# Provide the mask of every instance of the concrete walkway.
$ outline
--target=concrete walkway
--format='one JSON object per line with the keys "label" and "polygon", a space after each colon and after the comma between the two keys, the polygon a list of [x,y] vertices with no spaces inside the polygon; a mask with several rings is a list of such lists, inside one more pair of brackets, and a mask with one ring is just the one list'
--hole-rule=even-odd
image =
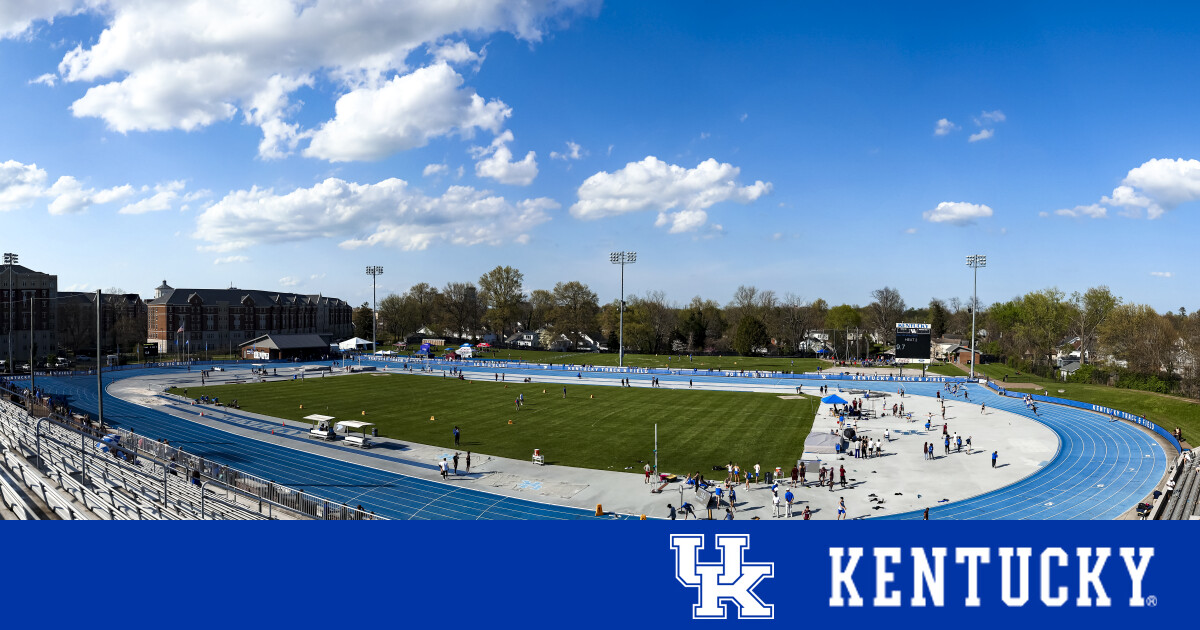
{"label": "concrete walkway", "polygon": [[[980,415],[978,405],[953,398],[945,405],[950,432],[973,436],[977,454],[954,453],[946,457],[941,442],[941,424],[926,433],[923,420],[930,412],[941,418],[941,407],[935,398],[906,396],[901,400],[918,421],[884,418],[860,422],[859,430],[872,439],[881,439],[885,428],[890,430],[892,441],[884,443],[884,457],[868,459],[826,457],[828,466],[846,466],[848,484],[846,489],[796,488],[796,518],[807,504],[816,519],[835,519],[837,501],[844,497],[851,519],[937,506],[941,500],[955,501],[1012,483],[1033,473],[1055,456],[1057,437],[1044,426],[1015,414],[990,410]],[[307,438],[307,427],[290,426],[278,419],[237,410],[192,404],[184,398],[163,394],[167,386],[192,387],[201,385],[199,371],[130,377],[110,384],[110,395],[191,421],[260,441],[412,477],[441,481],[436,462],[455,453],[444,448],[376,437],[379,446],[366,451]],[[452,475],[446,483],[510,497],[589,509],[601,504],[605,511],[665,517],[668,503],[680,505],[680,484],[671,484],[663,494],[652,494],[641,474],[554,466],[538,466],[531,462],[472,453],[471,474]],[[717,377],[696,377],[691,388],[770,392],[786,395],[795,393],[795,384],[763,378],[761,383]],[[744,483],[739,486],[734,518],[771,518],[771,491],[765,484],[746,488]],[[844,397],[854,397],[848,391],[874,387],[878,397],[867,398],[866,409],[899,403],[894,382],[850,383],[830,382],[832,392],[842,385]],[[536,382],[616,386],[615,378],[554,372],[537,375]],[[244,368],[215,373],[206,383],[215,385],[249,378]],[[936,459],[927,462],[918,452],[923,442],[937,440]],[[814,422],[814,432],[834,428],[836,419],[820,412]],[[789,470],[793,462],[760,462],[765,468]],[[990,451],[1000,450],[1002,467],[990,469]],[[410,378],[441,377],[441,372],[409,372]],[[688,383],[663,379],[661,387],[688,388]],[[467,373],[468,378],[493,380],[492,373]],[[460,473],[465,473],[465,451],[460,452]],[[649,386],[649,382],[634,378],[633,386]],[[695,502],[690,490],[682,494],[683,500]],[[276,380],[290,379],[292,371],[282,372]],[[351,375],[335,373],[327,377],[347,378]],[[971,386],[982,398],[984,389]],[[750,469],[755,462],[739,462]]]}

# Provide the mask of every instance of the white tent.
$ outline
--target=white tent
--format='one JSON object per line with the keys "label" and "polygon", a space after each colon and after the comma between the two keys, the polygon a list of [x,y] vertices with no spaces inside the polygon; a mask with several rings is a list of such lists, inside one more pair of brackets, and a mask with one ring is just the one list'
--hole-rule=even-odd
{"label": "white tent", "polygon": [[344,350],[352,350],[371,347],[372,341],[356,337],[355,337],[350,339],[343,341],[338,344],[339,349]]}
{"label": "white tent", "polygon": [[464,358],[473,358],[473,349],[469,347],[461,347],[455,350],[455,352],[459,357]]}

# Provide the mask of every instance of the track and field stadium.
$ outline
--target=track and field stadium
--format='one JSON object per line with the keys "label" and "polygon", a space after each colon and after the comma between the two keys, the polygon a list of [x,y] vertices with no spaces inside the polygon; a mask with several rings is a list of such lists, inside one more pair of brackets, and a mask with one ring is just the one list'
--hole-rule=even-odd
{"label": "track and field stadium", "polygon": [[[1142,502],[1168,514],[1176,508],[1157,500],[1179,455],[1178,444],[1120,415],[1040,400],[1034,404],[985,384],[943,376],[926,380],[736,371],[631,369],[473,361],[363,360],[354,374],[324,363],[272,363],[263,377],[247,363],[212,364],[129,369],[104,373],[104,426],[131,440],[165,443],[190,464],[181,471],[213,493],[211,505],[252,504],[258,492],[257,513],[278,517],[425,519],[606,519],[666,517],[669,504],[690,503],[698,517],[778,518],[772,501],[774,481],[794,493],[793,519],[807,506],[812,519],[834,519],[840,502],[846,504],[845,518],[920,519],[928,507],[930,519],[1134,519]],[[853,420],[859,434],[880,445],[880,456],[855,458],[852,453],[806,454],[806,437],[840,430],[821,394],[861,400],[871,412]],[[314,413],[371,423],[383,431],[369,450],[349,446],[341,433],[331,442],[313,440],[303,418]],[[95,377],[37,377],[37,389],[79,412],[98,415]],[[758,463],[765,474],[733,485],[736,496],[702,506],[685,478],[696,473],[719,483],[729,462],[748,472]],[[846,470],[847,483],[816,487],[813,475],[793,489],[787,471],[802,457],[819,459],[821,467]],[[321,507],[289,512],[280,492]],[[233,509],[210,513],[204,508],[183,518],[235,518]],[[950,435],[973,438],[972,452],[943,442]],[[642,473],[658,456],[657,473],[676,476],[660,482]],[[157,460],[143,444],[137,466],[152,466]],[[438,464],[457,455],[458,469],[443,476]],[[5,435],[11,446],[29,450],[11,429]],[[164,477],[174,462],[159,461],[154,473]],[[221,399],[222,405],[193,403],[202,396]],[[19,392],[29,381],[14,379],[7,386]],[[105,457],[79,458],[86,469]],[[460,426],[463,441],[455,446],[451,431]],[[230,483],[233,473],[258,485]],[[936,446],[933,458],[924,457],[929,444]],[[890,413],[903,403],[905,415]],[[537,448],[543,463],[531,461]]]}

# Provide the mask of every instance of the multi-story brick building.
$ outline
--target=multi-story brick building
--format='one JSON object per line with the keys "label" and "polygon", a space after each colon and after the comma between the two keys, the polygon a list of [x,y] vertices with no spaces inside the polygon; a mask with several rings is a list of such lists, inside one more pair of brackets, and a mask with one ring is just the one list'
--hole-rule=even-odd
{"label": "multi-story brick building", "polygon": [[0,358],[7,362],[11,354],[13,365],[19,365],[30,360],[30,320],[32,316],[35,361],[43,361],[47,355],[56,352],[56,320],[57,276],[31,270],[21,265],[2,265],[0,271]]}
{"label": "multi-story brick building", "polygon": [[[144,341],[147,328],[147,306],[138,294],[115,294],[103,293],[101,314],[102,344],[105,351],[135,352],[136,345]],[[95,349],[95,331],[96,323],[95,292],[59,292],[57,302],[57,340],[59,347],[76,353],[91,354]]]}
{"label": "multi-story brick building", "polygon": [[184,349],[189,352],[233,353],[241,343],[266,334],[310,334],[325,335],[335,342],[353,335],[353,308],[343,300],[324,296],[241,289],[193,289],[171,288],[165,281],[155,290],[155,298],[146,303],[148,313],[147,342],[158,344],[160,353],[171,353]]}

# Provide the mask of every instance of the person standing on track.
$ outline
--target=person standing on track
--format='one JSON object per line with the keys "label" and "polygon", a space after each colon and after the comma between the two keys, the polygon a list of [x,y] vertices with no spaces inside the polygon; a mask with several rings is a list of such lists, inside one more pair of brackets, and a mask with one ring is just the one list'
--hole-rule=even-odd
{"label": "person standing on track", "polygon": [[993,451],[991,459],[991,465],[993,469],[996,468],[998,456],[998,451]]}
{"label": "person standing on track", "polygon": [[844,502],[844,498],[839,498],[838,515],[838,520],[844,520],[846,516],[846,508]]}
{"label": "person standing on track", "polygon": [[458,475],[458,468],[460,456],[459,452],[455,452],[453,459],[453,471],[456,476]]}
{"label": "person standing on track", "polygon": [[465,473],[468,474],[470,473],[471,465],[471,453],[469,450],[466,455],[465,464],[466,464]]}

